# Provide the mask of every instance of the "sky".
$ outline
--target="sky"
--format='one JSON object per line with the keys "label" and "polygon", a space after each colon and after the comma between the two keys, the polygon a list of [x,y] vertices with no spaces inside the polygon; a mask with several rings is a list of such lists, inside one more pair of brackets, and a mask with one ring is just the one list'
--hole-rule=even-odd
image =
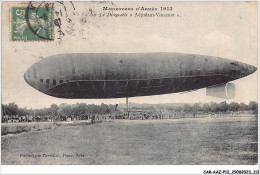
{"label": "sky", "polygon": [[[9,5],[13,6],[12,2],[3,2],[2,7],[2,77],[2,103],[6,104],[14,101],[19,107],[36,108],[49,107],[52,103],[59,104],[64,103],[73,104],[83,102],[89,104],[99,104],[104,103],[108,104],[125,103],[126,99],[103,99],[95,100],[85,99],[81,100],[75,99],[60,99],[46,95],[32,88],[25,82],[23,77],[24,73],[31,65],[48,56],[65,53],[129,53],[152,52],[173,52],[197,54],[222,57],[253,65],[258,67],[257,50],[257,2],[115,2],[112,4],[109,2],[102,3],[92,2],[74,2],[75,11],[70,1],[65,3],[67,15],[62,4],[54,3],[55,10],[59,12],[54,18],[61,17],[62,30],[65,35],[62,39],[58,39],[60,36],[57,25],[54,29],[55,37],[54,41],[46,42],[42,41],[32,42],[18,42],[10,41],[10,28]],[[154,104],[161,103],[175,103],[218,102],[227,101],[228,103],[232,101],[249,103],[249,101],[257,101],[258,96],[258,71],[253,74],[233,82],[236,86],[236,98],[229,100],[225,100],[213,97],[206,96],[206,89],[201,89],[193,92],[141,97],[137,97],[129,98],[129,102]],[[134,17],[105,17],[91,16],[91,14],[106,14],[109,12],[116,14],[126,13],[135,15],[136,11],[129,12],[123,11],[104,11],[102,7],[130,7],[134,8],[143,7],[172,7],[174,11],[159,13],[173,13],[181,15],[177,18],[149,17],[144,18]],[[152,11],[138,11],[138,13],[155,13]],[[69,23],[68,18],[73,22]]]}

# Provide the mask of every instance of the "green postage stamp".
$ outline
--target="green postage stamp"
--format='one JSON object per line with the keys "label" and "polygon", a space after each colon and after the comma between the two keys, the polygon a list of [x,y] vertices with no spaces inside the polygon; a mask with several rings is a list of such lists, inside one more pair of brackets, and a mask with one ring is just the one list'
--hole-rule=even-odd
{"label": "green postage stamp", "polygon": [[52,3],[44,3],[46,2],[39,4],[35,4],[29,3],[22,6],[14,6],[10,8],[11,18],[11,40],[14,41],[49,41],[54,39],[53,17],[54,12],[53,14],[54,9]]}

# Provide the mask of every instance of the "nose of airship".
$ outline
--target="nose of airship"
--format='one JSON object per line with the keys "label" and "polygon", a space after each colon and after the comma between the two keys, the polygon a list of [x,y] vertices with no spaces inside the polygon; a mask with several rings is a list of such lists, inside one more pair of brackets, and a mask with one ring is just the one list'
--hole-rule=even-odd
{"label": "nose of airship", "polygon": [[243,67],[244,71],[243,69],[244,75],[245,76],[249,75],[253,73],[258,69],[256,67],[248,64],[246,64],[240,63],[244,65]]}
{"label": "nose of airship", "polygon": [[28,78],[29,73],[28,75],[28,69],[27,69],[24,74],[24,80],[29,84],[30,84],[29,81],[29,76]]}
{"label": "nose of airship", "polygon": [[30,86],[34,87],[34,85],[33,78],[31,74],[32,74],[30,67],[29,70],[28,68],[24,74],[24,79]]}
{"label": "nose of airship", "polygon": [[248,73],[250,74],[254,73],[257,69],[255,66],[249,65],[249,69]]}
{"label": "nose of airship", "polygon": [[257,69],[256,67],[245,63],[237,62],[232,62],[228,65],[230,65],[229,69],[229,73],[230,73],[232,77],[241,78],[249,75],[255,72]]}

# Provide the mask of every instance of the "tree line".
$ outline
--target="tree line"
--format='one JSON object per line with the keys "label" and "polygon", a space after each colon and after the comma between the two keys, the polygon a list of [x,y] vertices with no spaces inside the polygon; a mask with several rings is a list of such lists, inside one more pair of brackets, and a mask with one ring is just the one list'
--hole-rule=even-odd
{"label": "tree line", "polygon": [[80,117],[89,115],[94,114],[99,114],[99,115],[112,113],[111,112],[114,110],[115,106],[113,105],[107,105],[102,103],[101,105],[88,104],[84,103],[70,104],[63,103],[59,105],[53,104],[48,108],[36,109],[19,108],[18,105],[13,102],[6,105],[2,103],[2,116],[8,115],[11,116],[25,116],[29,115],[34,116],[53,116],[53,118],[55,118],[59,116],[67,116]]}
{"label": "tree line", "polygon": [[194,105],[184,104],[183,106],[179,106],[174,109],[170,107],[167,108],[170,109],[171,109],[177,112],[185,112],[190,113],[188,112],[193,112],[198,113],[196,112],[211,113],[223,113],[230,112],[247,111],[251,111],[255,114],[257,113],[258,109],[258,103],[254,101],[250,101],[249,104],[232,102],[228,104],[227,102],[215,103],[216,102],[204,103],[205,104],[198,103],[192,104]]}
{"label": "tree line", "polygon": [[[88,104],[84,103],[70,104],[63,103],[59,105],[53,104],[48,108],[36,109],[30,109],[17,107],[19,106],[13,102],[8,104],[2,104],[2,116],[8,115],[11,116],[25,116],[29,115],[36,116],[53,116],[54,118],[58,116],[65,116],[80,117],[94,114],[99,115],[110,114],[115,111],[115,105],[108,105],[103,103],[100,105]],[[207,103],[184,104],[175,107],[167,105],[161,104],[152,105],[146,106],[144,110],[150,110],[159,111],[164,110],[177,112],[196,113],[200,112],[205,113],[219,113],[243,111],[251,111],[255,114],[257,114],[258,108],[258,103],[251,100],[249,104],[232,102],[228,104],[228,103],[224,102],[218,103],[213,102]],[[127,110],[124,109],[120,112],[122,113]]]}

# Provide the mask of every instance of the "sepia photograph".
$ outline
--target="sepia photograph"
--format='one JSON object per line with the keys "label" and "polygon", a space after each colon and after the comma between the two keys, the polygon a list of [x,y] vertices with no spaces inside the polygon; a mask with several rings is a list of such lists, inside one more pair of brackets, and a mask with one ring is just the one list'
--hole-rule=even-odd
{"label": "sepia photograph", "polygon": [[[26,2],[2,1],[2,38],[1,73],[1,165],[258,165],[258,5],[257,1],[217,2],[184,2],[162,1],[158,2],[82,1],[49,1]],[[237,173],[221,167],[218,173],[225,174],[240,173],[259,174],[259,169],[243,169]],[[204,168],[203,174],[211,174],[214,170]]]}

